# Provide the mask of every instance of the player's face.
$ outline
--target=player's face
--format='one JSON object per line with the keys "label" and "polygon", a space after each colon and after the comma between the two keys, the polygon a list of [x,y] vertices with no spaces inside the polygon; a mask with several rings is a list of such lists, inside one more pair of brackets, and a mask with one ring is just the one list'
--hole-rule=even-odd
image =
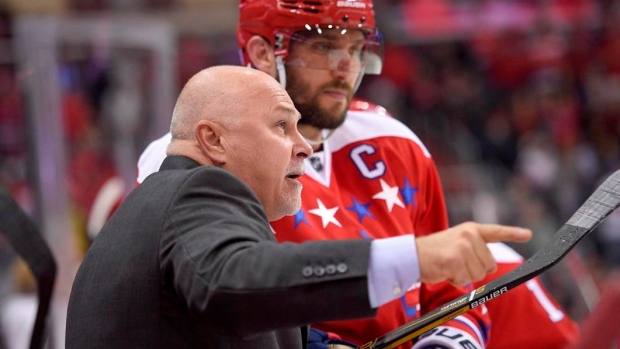
{"label": "player's face", "polygon": [[292,38],[286,66],[287,74],[287,89],[297,108],[303,117],[300,123],[323,129],[335,129],[344,122],[345,115],[354,93],[354,89],[362,68],[362,55],[366,39],[360,30],[350,30],[343,33],[333,28],[320,32]]}
{"label": "player's face", "polygon": [[269,221],[280,219],[285,215],[291,215],[297,212],[301,206],[301,196],[302,184],[296,179],[304,173],[304,167],[303,160],[313,153],[310,145],[306,142],[297,130],[297,126],[300,116],[288,95],[274,79],[272,88],[258,91],[256,97],[248,102],[247,113],[233,131],[229,133],[226,139],[230,153],[233,157],[224,166],[243,180],[255,193],[264,206]]}

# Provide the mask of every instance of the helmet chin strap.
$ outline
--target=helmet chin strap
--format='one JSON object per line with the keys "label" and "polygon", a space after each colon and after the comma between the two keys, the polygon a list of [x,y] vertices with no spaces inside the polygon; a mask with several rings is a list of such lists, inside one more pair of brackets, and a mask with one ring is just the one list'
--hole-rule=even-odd
{"label": "helmet chin strap", "polygon": [[[276,59],[276,67],[278,76],[278,80],[285,90],[286,88],[286,73],[284,61],[282,56],[278,56]],[[320,146],[326,142],[334,133],[335,129],[329,129],[327,133],[325,134],[324,130],[320,133],[324,136],[319,140],[313,140],[303,137],[306,141],[306,142],[312,146]],[[364,69],[363,67],[359,74],[354,87],[353,92],[355,93],[359,87],[361,83],[362,78],[364,74]]]}
{"label": "helmet chin strap", "polygon": [[286,73],[283,58],[283,56],[277,56],[276,59],[276,67],[278,76],[278,80],[285,90],[286,90]]}
{"label": "helmet chin strap", "polygon": [[365,73],[365,68],[363,65],[358,75],[358,77],[353,88],[353,93],[355,94],[361,83],[363,77]]}

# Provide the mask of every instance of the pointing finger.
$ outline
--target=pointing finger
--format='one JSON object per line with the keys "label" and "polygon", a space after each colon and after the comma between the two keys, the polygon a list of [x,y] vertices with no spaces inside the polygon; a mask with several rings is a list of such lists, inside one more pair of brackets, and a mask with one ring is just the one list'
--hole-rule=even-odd
{"label": "pointing finger", "polygon": [[502,241],[513,242],[525,242],[529,241],[532,236],[531,230],[523,228],[511,226],[507,226],[492,224],[483,224],[479,226],[479,233],[482,238],[487,242],[498,242]]}

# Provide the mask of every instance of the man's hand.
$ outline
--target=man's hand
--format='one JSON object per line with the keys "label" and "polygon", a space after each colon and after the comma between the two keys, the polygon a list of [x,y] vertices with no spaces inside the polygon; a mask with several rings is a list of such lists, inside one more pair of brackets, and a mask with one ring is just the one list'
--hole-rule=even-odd
{"label": "man's hand", "polygon": [[416,242],[420,267],[420,278],[423,283],[435,283],[447,280],[456,286],[462,286],[483,279],[487,273],[493,273],[496,269],[496,263],[485,243],[502,241],[513,242],[527,242],[533,234],[530,230],[522,228],[490,224],[481,224],[469,222],[457,225],[447,230],[417,238]]}

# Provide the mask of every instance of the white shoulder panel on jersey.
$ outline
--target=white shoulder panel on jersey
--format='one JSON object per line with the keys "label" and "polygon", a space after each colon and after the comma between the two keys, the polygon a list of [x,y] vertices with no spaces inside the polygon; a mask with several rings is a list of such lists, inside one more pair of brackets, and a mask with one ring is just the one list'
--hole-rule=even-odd
{"label": "white shoulder panel on jersey", "polygon": [[331,150],[335,152],[353,142],[380,137],[397,137],[409,139],[418,145],[427,157],[431,157],[429,152],[417,135],[401,122],[391,117],[373,112],[357,111],[349,111],[343,125],[336,130],[329,141]]}
{"label": "white shoulder panel on jersey", "polygon": [[495,243],[488,243],[487,245],[491,252],[497,262],[504,263],[521,263],[524,259],[522,256],[506,244],[499,242]]}
{"label": "white shoulder panel on jersey", "polygon": [[166,156],[166,150],[171,141],[171,134],[167,133],[166,135],[150,143],[140,156],[138,162],[138,175],[137,182],[142,183],[146,177],[153,173],[158,171]]}

